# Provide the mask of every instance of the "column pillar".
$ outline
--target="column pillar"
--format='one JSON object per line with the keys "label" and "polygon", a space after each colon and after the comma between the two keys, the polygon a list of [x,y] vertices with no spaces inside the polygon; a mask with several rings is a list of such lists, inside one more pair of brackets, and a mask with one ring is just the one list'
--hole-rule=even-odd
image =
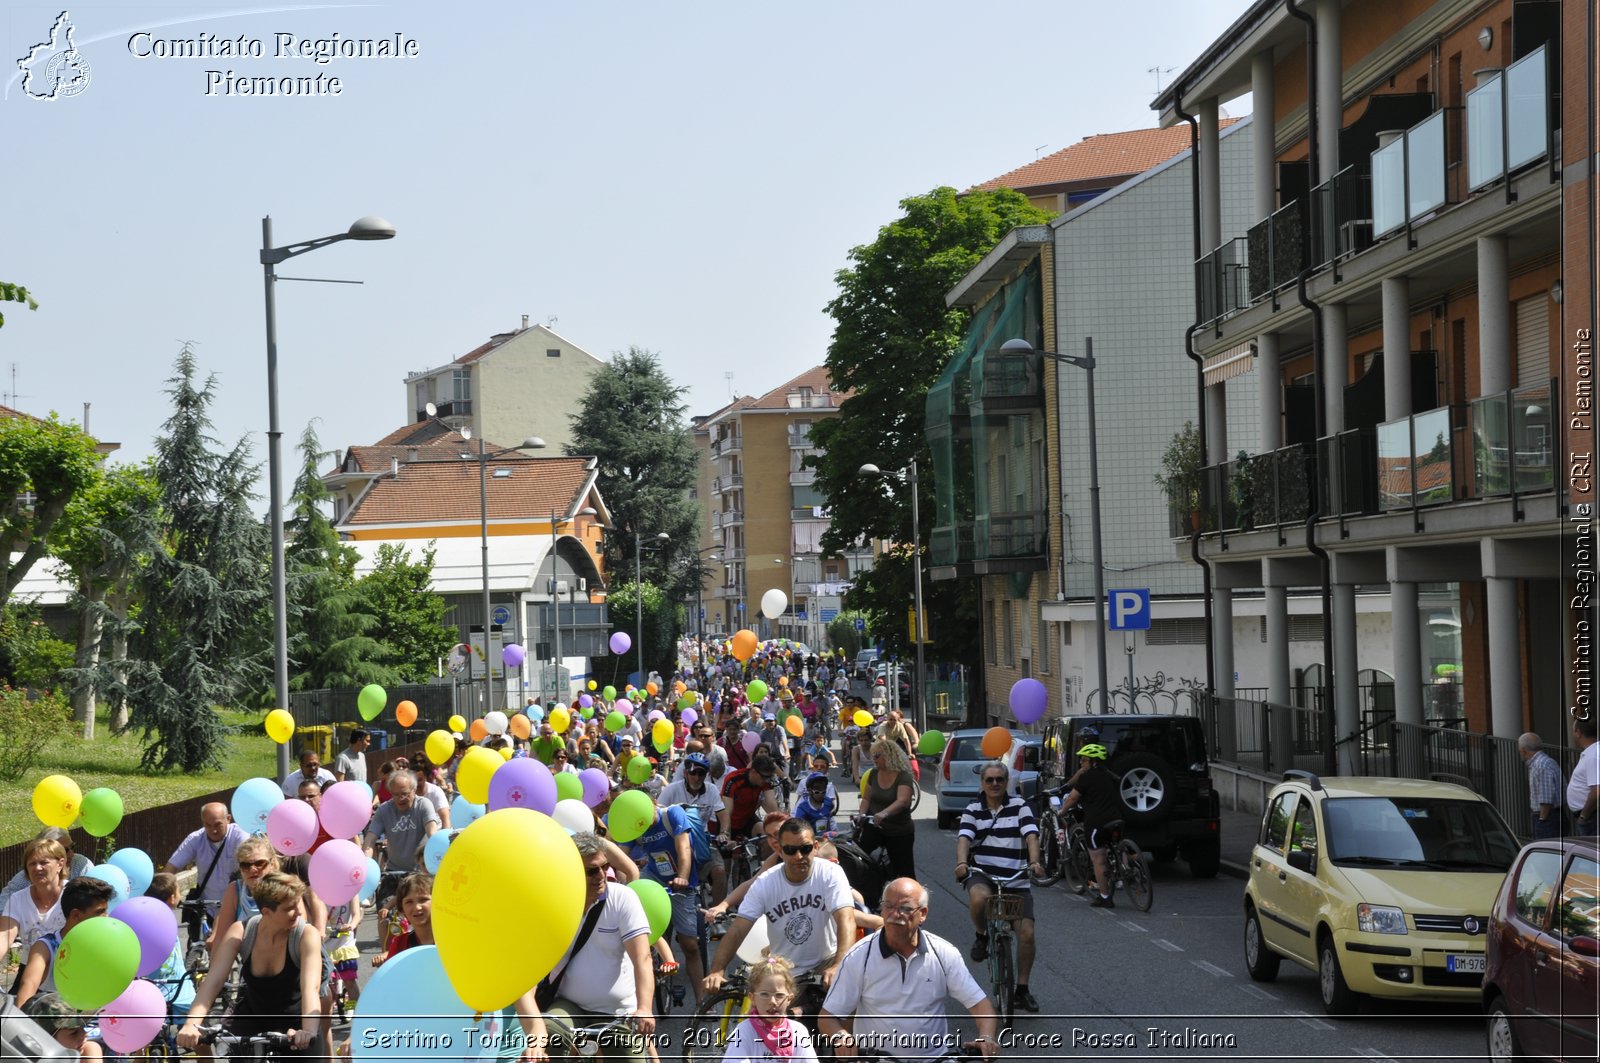
{"label": "column pillar", "polygon": [[1409,312],[1409,283],[1407,277],[1385,278],[1382,282],[1382,326],[1384,371],[1385,420],[1393,420],[1410,415],[1412,411]]}
{"label": "column pillar", "polygon": [[1343,405],[1343,388],[1348,382],[1348,356],[1347,311],[1344,304],[1331,302],[1323,305],[1323,346],[1326,374],[1321,386],[1325,420],[1325,432],[1331,435],[1344,429]]}
{"label": "column pillar", "polygon": [[1212,593],[1213,615],[1213,652],[1215,664],[1216,690],[1218,696],[1232,698],[1235,692],[1234,674],[1233,613],[1233,594],[1230,588],[1214,587]]}
{"label": "column pillar", "polygon": [[1480,396],[1508,390],[1512,385],[1512,365],[1507,238],[1502,235],[1479,237],[1476,244],[1478,279],[1478,342],[1480,373]]}
{"label": "column pillar", "polygon": [[1218,383],[1205,386],[1204,396],[1207,425],[1206,441],[1208,462],[1214,464],[1231,460],[1228,439],[1227,409],[1225,384]]}
{"label": "column pillar", "polygon": [[1276,186],[1274,72],[1272,50],[1267,48],[1252,57],[1251,72],[1252,104],[1252,181],[1253,223],[1266,219],[1276,208]]}
{"label": "column pillar", "polygon": [[1282,447],[1282,376],[1277,332],[1269,332],[1258,335],[1256,366],[1260,430],[1260,449],[1264,454]]}
{"label": "column pillar", "polygon": [[1198,102],[1197,111],[1199,130],[1200,217],[1201,254],[1208,254],[1221,244],[1221,210],[1219,144],[1220,122],[1218,99],[1214,96]]}
{"label": "column pillar", "polygon": [[1417,584],[1413,582],[1390,580],[1395,711],[1396,722],[1407,724],[1421,724],[1423,720],[1422,687],[1423,683]]}
{"label": "column pillar", "polygon": [[1343,122],[1341,0],[1319,0],[1315,13],[1317,28],[1317,118],[1319,145],[1319,172],[1313,179],[1319,184],[1331,178],[1340,168],[1338,137]]}
{"label": "column pillar", "polygon": [[[1334,669],[1333,682],[1335,737],[1340,740],[1356,732],[1360,725],[1360,709],[1357,679],[1359,667],[1357,649],[1355,587],[1352,583],[1332,585],[1332,614],[1333,632],[1324,634],[1332,637]],[[1345,743],[1338,747],[1338,764],[1342,774],[1359,774],[1355,759],[1354,743]]]}
{"label": "column pillar", "polygon": [[1517,580],[1505,577],[1487,577],[1486,614],[1488,634],[1491,723],[1492,734],[1500,737],[1515,738],[1523,732],[1521,665],[1519,649],[1519,611],[1517,599]]}
{"label": "column pillar", "polygon": [[1289,635],[1288,626],[1288,587],[1266,586],[1265,591],[1265,613],[1267,637],[1267,700],[1280,704],[1288,704],[1290,695]]}

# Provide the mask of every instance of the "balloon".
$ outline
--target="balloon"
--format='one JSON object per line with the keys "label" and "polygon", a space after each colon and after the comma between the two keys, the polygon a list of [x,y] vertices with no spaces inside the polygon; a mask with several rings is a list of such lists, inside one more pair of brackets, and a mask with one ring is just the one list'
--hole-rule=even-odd
{"label": "balloon", "polygon": [[1028,677],[1019,680],[1011,687],[1009,700],[1013,715],[1021,724],[1033,724],[1044,716],[1048,703],[1048,692],[1043,683],[1034,678]]}
{"label": "balloon", "polygon": [[512,736],[519,740],[528,740],[532,732],[531,720],[526,713],[518,713],[511,716],[508,725]]}
{"label": "balloon", "polygon": [[487,810],[485,805],[471,802],[464,797],[458,794],[454,799],[450,807],[451,821],[453,829],[462,829],[485,814]]}
{"label": "balloon", "polygon": [[610,785],[609,780],[605,772],[599,768],[591,767],[583,770],[578,774],[583,790],[582,802],[588,807],[592,808],[601,803],[608,794]]}
{"label": "balloon", "polygon": [[616,700],[616,691],[613,685],[607,685],[602,692],[603,699],[608,702]]}
{"label": "balloon", "polygon": [[508,746],[504,746],[497,750],[503,761],[510,761],[515,755],[514,751]]}
{"label": "balloon", "polygon": [[450,717],[448,721],[448,726],[450,731],[463,733],[468,730],[467,720],[458,714]]}
{"label": "balloon", "polygon": [[759,679],[753,679],[746,686],[746,696],[751,703],[757,703],[764,701],[769,691],[767,684]]}
{"label": "balloon", "polygon": [[502,651],[502,657],[505,667],[513,669],[520,669],[526,658],[526,651],[522,645],[513,643],[505,646]]}
{"label": "balloon", "polygon": [[377,684],[368,684],[362,688],[358,695],[357,703],[358,709],[364,720],[369,721],[374,719],[381,714],[387,704],[387,693],[383,687]]}
{"label": "balloon", "polygon": [[321,844],[310,858],[308,876],[312,887],[323,901],[330,906],[342,905],[354,898],[365,884],[368,870],[368,858],[359,846],[347,839],[334,839]]}
{"label": "balloon", "polygon": [[[414,1063],[433,1054],[417,1046],[460,1044],[465,1032],[472,1033],[476,1010],[461,1002],[440,960],[440,950],[434,946],[418,946],[401,951],[372,974],[357,1003],[351,1023],[352,1055],[363,1061],[389,1061],[393,1063]],[[438,1058],[444,1059],[448,1050],[438,1049]],[[464,1056],[471,1053],[459,1050],[450,1055]]]}
{"label": "balloon", "polygon": [[[638,838],[650,827],[655,815],[655,806],[649,794],[640,790],[622,792],[612,803],[606,819],[610,838],[620,844],[627,844]],[[641,756],[634,760],[644,760]]]}
{"label": "balloon", "polygon": [[237,787],[231,799],[230,808],[234,821],[248,834],[263,833],[267,828],[267,818],[271,810],[284,800],[282,788],[273,780],[259,777],[246,780]]}
{"label": "balloon", "polygon": [[[582,861],[567,835],[552,818],[525,808],[506,808],[488,814],[457,835],[441,862],[433,893],[433,925],[441,960],[458,997],[475,1011],[486,1012],[510,1004],[549,973],[571,945],[584,912],[585,876]],[[497,912],[513,912],[540,932],[519,936],[516,948],[506,948],[506,925]],[[411,985],[404,999],[412,1002],[406,1013],[419,1010],[417,1002],[429,999]],[[538,875],[527,874],[528,867],[538,867]],[[439,1010],[431,1003],[425,1010]]]}
{"label": "balloon", "polygon": [[125,923],[133,929],[140,945],[140,960],[137,974],[147,978],[160,968],[170,956],[178,937],[178,927],[175,913],[165,900],[142,896],[134,896],[119,906],[112,917]]}
{"label": "balloon", "polygon": [[741,745],[747,753],[753,753],[755,749],[760,743],[760,735],[756,732],[747,730],[741,735],[740,742]]}
{"label": "balloon", "polygon": [[737,953],[738,958],[750,964],[754,964],[762,959],[769,942],[767,927],[767,920],[758,918],[751,927]]}
{"label": "balloon", "polygon": [[81,810],[83,829],[94,837],[105,837],[113,833],[121,821],[124,813],[123,801],[115,790],[105,787],[99,787],[91,790],[83,796]]}
{"label": "balloon", "polygon": [[537,705],[531,705],[524,711],[530,720],[535,722],[543,720],[546,711],[541,707]]}
{"label": "balloon", "polygon": [[38,819],[49,827],[69,828],[76,819],[83,800],[83,795],[77,783],[63,775],[52,775],[44,778],[34,787],[32,798],[34,812]]}
{"label": "balloon", "polygon": [[[138,978],[132,981],[125,990],[107,1005],[99,1018],[100,1037],[115,1053],[132,1054],[147,1046],[160,1032],[167,1018],[168,1006],[162,992],[153,982]],[[176,939],[176,924],[174,919],[174,942]]]}
{"label": "balloon", "polygon": [[526,808],[548,815],[552,814],[558,797],[554,778],[547,766],[535,758],[525,757],[507,763],[495,772],[489,783],[487,806],[491,812],[504,808]]}
{"label": "balloon", "polygon": [[428,840],[424,848],[423,863],[426,870],[431,874],[436,874],[444,855],[455,836],[459,834],[459,830],[438,830]]}
{"label": "balloon", "polygon": [[920,736],[917,748],[917,753],[923,755],[938,755],[943,753],[947,740],[944,732],[931,728]]}
{"label": "balloon", "polygon": [[609,641],[609,647],[612,653],[619,656],[625,654],[631,649],[632,643],[631,637],[625,632],[619,631],[611,635]]}
{"label": "balloon", "polygon": [[364,880],[357,895],[360,901],[364,902],[374,897],[381,880],[382,871],[375,858],[368,858]]}
{"label": "balloon", "polygon": [[271,710],[266,716],[264,723],[265,730],[269,738],[277,744],[284,744],[290,741],[294,733],[295,723],[292,715],[286,710],[280,708]]}
{"label": "balloon", "polygon": [[[353,838],[365,828],[372,816],[371,797],[364,786],[356,784],[356,780],[346,780],[332,785],[322,795],[318,814],[322,826],[333,838]],[[292,802],[296,804],[307,804],[304,802]]]}
{"label": "balloon", "polygon": [[455,740],[449,732],[442,730],[437,730],[430,732],[425,742],[424,751],[428,761],[437,766],[445,766],[455,754],[456,746]]}
{"label": "balloon", "polygon": [[730,652],[735,659],[742,663],[747,662],[754,656],[759,644],[759,640],[755,633],[747,629],[742,629],[733,636],[730,647]]}
{"label": "balloon", "polygon": [[776,619],[783,615],[788,605],[788,598],[781,590],[773,588],[763,594],[760,604],[762,615],[769,619]]}
{"label": "balloon", "polygon": [[131,883],[127,874],[117,867],[108,863],[96,864],[86,873],[87,877],[97,878],[111,885],[113,889],[113,895],[108,905],[108,912],[117,909],[120,904],[129,899]]}
{"label": "balloon", "polygon": [[155,870],[152,859],[143,851],[136,848],[129,847],[119,849],[108,858],[107,863],[122,870],[129,880],[129,894],[135,898],[141,897],[150,886]]}
{"label": "balloon", "polygon": [[558,802],[562,800],[577,800],[581,802],[584,791],[583,784],[577,773],[566,771],[554,774],[555,788]]}
{"label": "balloon", "polygon": [[606,730],[611,733],[615,733],[622,730],[626,725],[626,716],[620,711],[613,710],[607,714],[603,724]]}
{"label": "balloon", "polygon": [[[581,694],[578,699],[578,703],[581,708],[591,708],[594,703],[594,699],[589,694]],[[591,682],[591,689],[593,685]]]}
{"label": "balloon", "polygon": [[784,722],[785,730],[791,735],[795,737],[803,737],[805,728],[802,718],[797,714],[791,714]]}
{"label": "balloon", "polygon": [[494,752],[482,747],[473,747],[466,750],[457,769],[456,786],[461,795],[474,804],[486,804],[490,782],[494,773],[505,763]]}
{"label": "balloon", "polygon": [[984,733],[980,743],[980,750],[985,757],[996,758],[1003,756],[1012,745],[1012,737],[1008,729],[1004,727],[997,726],[989,729]]}
{"label": "balloon", "polygon": [[652,727],[651,736],[653,741],[658,744],[664,743],[670,743],[673,737],[673,724],[667,719],[658,719]]}
{"label": "balloon", "polygon": [[571,721],[570,713],[567,708],[559,706],[549,712],[548,721],[554,733],[563,735],[567,730]]}
{"label": "balloon", "polygon": [[65,934],[55,957],[54,974],[58,994],[72,1007],[81,1011],[95,1011],[118,997],[136,976],[140,960],[140,945],[134,930],[125,923],[112,918],[90,918],[82,921]]}
{"label": "balloon", "polygon": [[552,818],[562,827],[569,832],[592,831],[595,825],[594,817],[588,806],[582,801],[564,799],[558,802]]}
{"label": "balloon", "polygon": [[693,727],[700,715],[692,708],[687,707],[683,709],[681,716],[682,721],[686,726]]}
{"label": "balloon", "polygon": [[648,713],[647,722],[652,723],[666,718],[665,713],[659,709],[653,709]]}
{"label": "balloon", "polygon": [[662,884],[652,879],[640,878],[628,883],[627,887],[637,894],[646,915],[650,931],[650,944],[653,945],[667,929],[672,915],[672,903],[670,895]]}
{"label": "balloon", "polygon": [[597,688],[597,681],[590,679],[587,684],[587,689],[590,691],[595,691]]}
{"label": "balloon", "polygon": [[680,680],[674,683],[674,692],[680,696],[684,694],[687,689],[686,684]]}
{"label": "balloon", "polygon": [[852,718],[853,722],[859,727],[868,727],[872,726],[874,719],[870,712],[862,709],[857,709]]}
{"label": "balloon", "polygon": [[417,706],[409,700],[403,700],[396,705],[396,722],[403,728],[408,728],[414,725],[418,716]]}
{"label": "balloon", "polygon": [[615,710],[627,714],[631,714],[634,709],[634,705],[625,695],[616,699],[613,704]]}
{"label": "balloon", "polygon": [[495,709],[484,716],[483,721],[490,735],[503,735],[509,727],[509,718],[505,713]]}
{"label": "balloon", "polygon": [[472,741],[477,742],[481,742],[489,736],[489,732],[486,722],[482,719],[476,719],[471,722],[468,733]]}
{"label": "balloon", "polygon": [[783,675],[778,678],[778,684],[780,688],[787,688],[789,685],[789,676]]}
{"label": "balloon", "polygon": [[626,773],[630,781],[636,784],[643,784],[649,779],[652,773],[652,767],[648,758],[643,755],[636,755],[628,761]]}
{"label": "balloon", "polygon": [[645,684],[645,688],[649,695],[654,696],[659,693],[659,685],[653,681],[650,681]]}
{"label": "balloon", "polygon": [[300,800],[287,800],[272,808],[267,819],[267,836],[274,848],[284,855],[296,855],[306,852],[317,839],[318,813],[308,802]]}

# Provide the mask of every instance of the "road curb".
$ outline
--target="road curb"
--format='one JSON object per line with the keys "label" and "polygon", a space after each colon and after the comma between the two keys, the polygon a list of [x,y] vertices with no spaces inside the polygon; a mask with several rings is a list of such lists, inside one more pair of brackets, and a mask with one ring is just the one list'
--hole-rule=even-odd
{"label": "road curb", "polygon": [[1246,865],[1223,858],[1219,863],[1219,869],[1222,874],[1242,881],[1248,879],[1249,873]]}

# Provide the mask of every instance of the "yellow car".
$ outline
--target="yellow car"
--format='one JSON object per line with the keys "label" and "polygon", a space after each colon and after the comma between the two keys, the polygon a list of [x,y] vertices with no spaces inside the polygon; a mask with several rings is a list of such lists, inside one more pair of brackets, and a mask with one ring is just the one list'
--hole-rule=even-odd
{"label": "yellow car", "polygon": [[1447,783],[1393,778],[1320,778],[1308,772],[1292,771],[1271,792],[1251,857],[1245,897],[1244,959],[1253,980],[1271,981],[1284,957],[1318,973],[1323,1007],[1334,1016],[1356,1012],[1363,996],[1480,1002],[1489,918],[1497,892],[1521,845],[1491,804],[1468,789]]}

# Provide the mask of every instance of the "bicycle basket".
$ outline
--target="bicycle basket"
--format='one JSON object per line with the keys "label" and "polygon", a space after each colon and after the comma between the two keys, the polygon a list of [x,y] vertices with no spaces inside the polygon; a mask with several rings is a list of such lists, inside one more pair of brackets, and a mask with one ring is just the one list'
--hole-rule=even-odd
{"label": "bicycle basket", "polygon": [[987,902],[987,917],[991,919],[1013,922],[1020,920],[1023,916],[1024,906],[1024,899],[1019,893],[1000,893],[990,897]]}

